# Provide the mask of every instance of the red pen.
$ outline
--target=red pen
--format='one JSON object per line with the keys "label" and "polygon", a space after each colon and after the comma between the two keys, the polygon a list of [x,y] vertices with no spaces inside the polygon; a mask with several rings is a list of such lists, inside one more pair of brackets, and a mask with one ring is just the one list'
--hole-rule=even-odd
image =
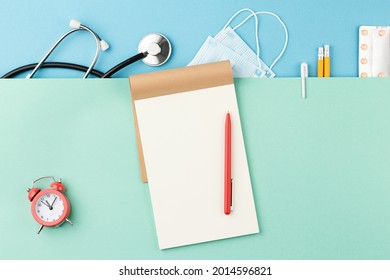
{"label": "red pen", "polygon": [[232,207],[232,187],[231,164],[231,120],[229,111],[226,115],[225,126],[225,154],[224,177],[224,212],[227,216],[231,213]]}

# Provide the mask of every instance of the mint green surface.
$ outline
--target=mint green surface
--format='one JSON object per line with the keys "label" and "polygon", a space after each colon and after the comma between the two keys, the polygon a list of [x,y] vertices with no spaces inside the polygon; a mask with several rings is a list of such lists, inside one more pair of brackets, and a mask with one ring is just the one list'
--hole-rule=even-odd
{"label": "mint green surface", "polygon": [[[158,247],[148,188],[140,180],[131,104],[127,79],[99,80],[0,80],[0,259],[390,259],[390,79],[367,79],[349,78],[307,79],[307,100],[301,99],[300,78],[286,78],[268,80],[236,79],[236,88],[261,233],[254,235],[160,251]],[[72,207],[71,218],[75,225],[64,224],[59,228],[46,228],[37,236],[38,225],[32,217],[26,190],[34,179],[45,174],[63,178]]]}

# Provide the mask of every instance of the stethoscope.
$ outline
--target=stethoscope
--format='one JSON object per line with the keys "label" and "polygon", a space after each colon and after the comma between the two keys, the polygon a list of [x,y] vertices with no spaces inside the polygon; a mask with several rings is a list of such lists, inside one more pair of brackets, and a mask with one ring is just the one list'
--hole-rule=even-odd
{"label": "stethoscope", "polygon": [[[86,78],[91,74],[101,78],[109,78],[114,74],[125,67],[137,61],[142,60],[146,65],[153,66],[159,66],[165,63],[169,58],[171,54],[171,45],[168,39],[164,35],[156,33],[148,34],[142,38],[138,46],[139,53],[123,61],[104,73],[94,69],[96,63],[101,52],[106,51],[109,47],[106,41],[102,40],[94,31],[76,20],[72,19],[69,24],[72,29],[62,35],[41,60],[37,63],[25,65],[12,70],[5,74],[0,78],[11,78],[23,72],[33,70],[25,77],[28,79],[33,78],[37,71],[41,68],[62,68],[86,72],[82,78]],[[91,64],[89,67],[73,63],[57,62],[46,62],[47,59],[51,54],[64,39],[71,34],[81,30],[89,32],[94,38],[96,42],[96,50],[95,55]]]}

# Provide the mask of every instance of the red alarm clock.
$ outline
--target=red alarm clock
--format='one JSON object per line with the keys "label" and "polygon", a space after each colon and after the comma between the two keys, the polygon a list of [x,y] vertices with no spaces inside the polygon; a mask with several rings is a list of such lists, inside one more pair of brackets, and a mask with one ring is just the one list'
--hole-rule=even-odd
{"label": "red alarm clock", "polygon": [[[40,233],[44,226],[49,227],[54,227],[59,226],[65,221],[71,224],[74,224],[69,220],[70,210],[70,205],[69,201],[65,195],[64,196],[65,188],[60,179],[58,182],[54,177],[50,176],[45,176],[35,180],[32,184],[32,188],[27,189],[28,193],[28,199],[32,202],[31,207],[31,211],[34,218],[41,226],[38,231],[38,235]],[[52,179],[53,181],[50,185],[49,189],[42,190],[33,186],[38,181],[42,180],[44,179]]]}

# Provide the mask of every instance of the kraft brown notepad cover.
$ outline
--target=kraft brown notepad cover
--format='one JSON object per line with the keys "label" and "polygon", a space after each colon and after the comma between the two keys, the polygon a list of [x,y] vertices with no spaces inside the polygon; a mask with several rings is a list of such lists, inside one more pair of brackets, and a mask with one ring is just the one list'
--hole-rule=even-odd
{"label": "kraft brown notepad cover", "polygon": [[234,83],[231,65],[229,61],[223,61],[214,63],[192,66],[137,75],[130,76],[129,79],[136,133],[136,139],[138,147],[138,152],[140,167],[141,178],[144,183],[148,181],[141,141],[140,136],[137,115],[134,102],[138,100],[155,97],[184,92],[220,86]]}

